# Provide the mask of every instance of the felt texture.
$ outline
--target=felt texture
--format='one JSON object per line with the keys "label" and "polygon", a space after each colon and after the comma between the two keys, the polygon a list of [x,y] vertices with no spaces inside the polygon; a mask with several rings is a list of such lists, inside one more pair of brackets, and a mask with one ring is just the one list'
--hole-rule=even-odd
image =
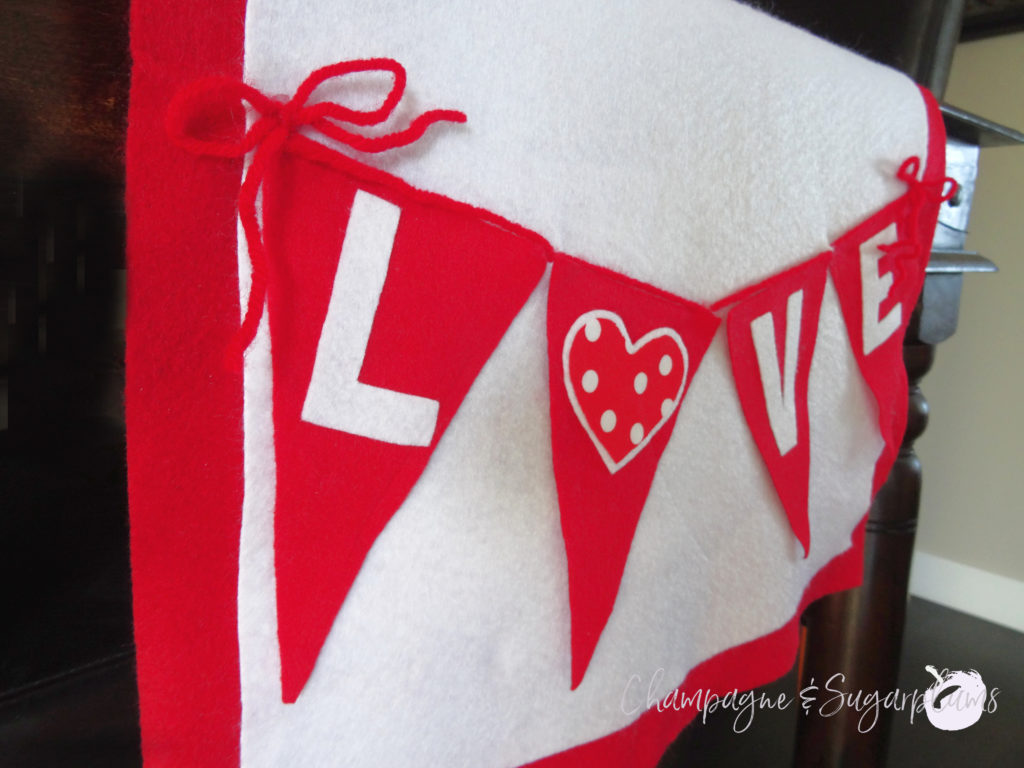
{"label": "felt texture", "polygon": [[[731,381],[723,335],[717,335],[691,385],[634,536],[633,553],[627,561],[617,602],[581,686],[570,691],[568,574],[551,465],[547,356],[544,344],[546,280],[528,302],[481,372],[419,481],[372,548],[333,626],[313,674],[296,704],[281,704],[274,608],[272,451],[268,376],[250,381],[247,398],[247,440],[264,445],[247,454],[247,490],[241,561],[240,636],[248,686],[243,687],[243,764],[273,766],[297,757],[309,765],[335,765],[341,749],[350,765],[398,765],[412,754],[438,765],[519,765],[624,728],[643,714],[646,686],[662,669],[653,694],[664,697],[701,660],[787,624],[797,608],[802,587],[832,556],[850,546],[850,533],[859,523],[879,448],[870,393],[860,384],[832,287],[826,287],[817,352],[843,359],[849,379],[842,389],[813,365],[809,397],[813,407],[853,412],[860,419],[858,430],[837,430],[831,420],[812,421],[812,444],[823,471],[811,479],[812,552],[804,560],[752,441],[742,455],[732,455],[727,441],[691,442],[680,435],[748,433]],[[711,508],[701,500],[720,492],[717,466],[730,466],[733,504]],[[246,365],[270,364],[259,336]],[[859,482],[835,482],[835,473],[853,467]],[[745,663],[760,671],[761,656]],[[635,674],[644,684],[626,687]],[[608,758],[607,765],[632,764]]]}
{"label": "felt texture", "polygon": [[807,502],[810,456],[807,386],[818,332],[818,320],[830,254],[824,254],[763,283],[749,298],[739,302],[728,311],[727,324],[730,359],[737,393],[753,437],[770,474],[794,533],[807,556],[810,548]]}
{"label": "felt texture", "polygon": [[270,259],[268,291],[274,382],[274,432],[276,459],[275,548],[278,628],[283,700],[294,702],[311,674],[321,647],[371,545],[416,482],[479,371],[545,270],[546,254],[536,242],[490,224],[465,211],[433,204],[428,197],[349,178],[336,167],[288,153],[268,172],[264,188],[263,226]]}
{"label": "felt texture", "polygon": [[[314,671],[297,703],[284,706],[276,677],[278,648],[265,629],[274,625],[272,474],[266,459],[274,444],[261,399],[247,400],[247,482],[239,591],[243,669],[242,755],[247,765],[320,764],[387,765],[415,759],[438,765],[519,765],[587,743],[623,728],[625,742],[639,737],[643,699],[619,706],[632,674],[648,680],[661,668],[655,695],[681,685],[689,669],[727,649],[788,626],[787,642],[795,643],[793,615],[813,574],[844,550],[866,509],[881,442],[873,398],[857,372],[833,285],[826,284],[808,390],[812,459],[808,509],[812,546],[805,560],[749,431],[735,392],[723,334],[712,341],[654,476],[612,612],[581,685],[571,691],[569,583],[549,454],[539,455],[538,442],[550,441],[543,282],[488,361],[413,490],[375,542],[328,636]],[[414,109],[440,105],[466,112],[466,126],[427,135],[413,147],[364,160],[411,183],[510,219],[543,235],[557,249],[692,300],[711,302],[824,252],[834,239],[906,191],[894,174],[903,158],[925,152],[929,130],[920,95],[909,80],[730,2],[651,3],[641,12],[612,5],[588,13],[584,27],[573,2],[527,2],[505,9],[472,5],[251,3],[247,18],[246,79],[269,93],[289,93],[312,68],[344,56],[393,55],[409,69]],[[381,84],[369,79],[364,89],[321,96],[360,105],[373,104]],[[585,749],[595,765],[653,765],[652,761]],[[749,669],[764,671],[772,664],[752,647]],[[253,393],[267,372],[250,366],[247,380]],[[681,434],[710,436],[700,444],[678,439]]]}
{"label": "felt texture", "polygon": [[430,446],[436,428],[439,405],[437,400],[364,383],[359,380],[382,292],[385,284],[402,208],[357,189],[350,211],[326,316],[323,321],[312,373],[301,413],[301,420],[328,428],[398,445]]}
{"label": "felt texture", "polygon": [[[251,265],[251,286],[242,325],[227,355],[230,364],[234,364],[253,339],[266,301],[268,263],[260,227],[257,201],[267,168],[272,165],[291,135],[301,127],[308,126],[336,142],[363,152],[374,153],[413,143],[435,122],[465,122],[465,115],[454,110],[432,110],[417,116],[404,128],[377,136],[368,136],[345,129],[344,123],[361,126],[377,125],[389,118],[403,98],[407,74],[400,63],[386,57],[339,62],[316,69],[301,83],[292,97],[286,101],[275,100],[249,85],[230,78],[213,75],[189,83],[176,94],[167,109],[167,131],[176,144],[198,155],[231,158],[253,153],[240,189],[238,210]],[[361,73],[388,74],[393,80],[378,106],[366,109],[354,109],[328,101],[306,104],[314,91],[326,82]],[[242,135],[218,133],[217,111],[233,117],[236,126],[247,105],[259,115]]]}
{"label": "felt texture", "polygon": [[633,459],[674,414],[689,380],[689,356],[686,345],[673,329],[665,327],[654,329],[633,342],[620,315],[606,310],[590,310],[579,316],[565,334],[561,355],[562,380],[574,413],[610,472],[614,474]]}
{"label": "felt texture", "polygon": [[[700,715],[694,694],[699,691],[721,698],[729,694],[757,688],[783,675],[790,670],[798,648],[800,615],[809,604],[827,594],[856,586],[860,583],[862,571],[862,553],[865,517],[852,534],[852,547],[834,558],[815,575],[808,585],[793,616],[787,624],[754,640],[735,646],[712,657],[694,667],[680,686],[660,698],[661,708],[648,706],[647,710],[632,726],[586,744],[530,763],[530,768],[575,768],[588,765],[628,766],[655,766],[682,728]],[[643,681],[634,677],[629,681],[638,683],[647,703],[650,699],[651,690],[643,691]]]}
{"label": "felt texture", "polygon": [[873,485],[874,494],[883,484],[898,454],[907,423],[907,410],[903,395],[907,387],[906,371],[902,363],[902,339],[924,282],[939,206],[956,192],[956,182],[944,176],[945,133],[938,105],[930,93],[922,89],[930,130],[925,163],[916,157],[908,158],[897,171],[897,176],[908,188],[905,194],[842,236],[834,243],[830,271],[836,283],[852,347],[862,375],[874,394],[878,409],[878,425],[886,447],[877,465]]}
{"label": "felt texture", "polygon": [[[922,154],[928,137],[915,84],[907,78],[731,0],[648,0],[582,9],[576,0],[521,0],[513,5],[484,8],[472,0],[449,0],[443,6],[399,0],[347,3],[336,0],[249,0],[244,79],[269,94],[291,94],[312,69],[345,58],[393,56],[408,69],[412,91],[407,106],[396,111],[396,125],[430,106],[456,109],[467,115],[467,124],[428,134],[421,142],[370,160],[410,183],[486,209],[543,234],[557,249],[696,301],[710,302],[826,250],[834,239],[904,191],[893,175],[903,158]],[[358,87],[320,88],[316,97],[362,107],[376,106],[384,78],[365,77]]]}
{"label": "felt texture", "polygon": [[241,374],[224,370],[219,362],[238,325],[239,307],[234,221],[241,171],[241,160],[197,164],[194,157],[169,143],[163,128],[171,95],[194,79],[211,74],[241,77],[244,1],[205,4],[171,0],[137,0],[131,4],[130,27],[133,62],[126,151],[126,191],[128,291],[125,404],[135,646],[143,759],[147,766],[237,766],[240,748],[240,678],[237,619],[238,554],[243,483]]}
{"label": "felt texture", "polygon": [[[568,571],[552,465],[545,307],[549,281],[542,280],[484,364],[415,485],[372,545],[296,703],[282,703],[275,540],[279,453],[275,453],[275,346],[265,317],[245,361],[244,391],[230,384],[218,362],[248,295],[249,256],[239,231],[237,275],[230,228],[242,170],[236,161],[192,160],[171,147],[156,117],[182,82],[211,72],[232,73],[240,51],[230,3],[195,32],[196,9],[137,1],[133,7],[135,73],[129,166],[133,296],[129,319],[129,421],[136,614],[145,763],[232,766],[252,766],[439,765],[651,765],[692,713],[645,711],[648,681],[657,697],[684,686],[750,687],[784,672],[793,661],[798,611],[813,597],[857,582],[862,519],[894,420],[883,421],[853,353],[834,282],[826,281],[808,382],[811,464],[807,505],[811,547],[805,559],[736,397],[725,334],[715,336],[679,410],[638,522],[615,601],[582,683],[572,691]],[[523,237],[512,221],[539,233],[557,248],[687,299],[710,302],[802,263],[906,191],[895,173],[903,157],[924,154],[930,126],[915,87],[906,79],[741,6],[712,0],[589,9],[584,26],[574,2],[526,0],[512,8],[482,8],[463,0],[444,5],[250,0],[246,16],[245,79],[267,94],[291,93],[314,68],[344,57],[395,55],[410,71],[409,105],[395,115],[396,126],[429,104],[457,107],[469,116],[466,127],[430,133],[415,145],[366,161],[421,187],[490,213],[482,218]],[[382,79],[369,72],[343,94],[346,103],[368,109],[378,104]],[[244,404],[244,492],[239,539],[237,411]],[[931,151],[925,173],[941,177],[941,158]],[[324,313],[336,269],[325,269]],[[941,122],[932,122],[930,137],[941,146]],[[185,374],[167,377],[169,355]]]}
{"label": "felt texture", "polygon": [[664,450],[672,434],[678,408],[721,321],[706,308],[574,259],[560,258],[553,265],[548,296],[547,323],[552,459],[567,559],[571,617],[572,689],[580,685],[616,599],[634,532]]}

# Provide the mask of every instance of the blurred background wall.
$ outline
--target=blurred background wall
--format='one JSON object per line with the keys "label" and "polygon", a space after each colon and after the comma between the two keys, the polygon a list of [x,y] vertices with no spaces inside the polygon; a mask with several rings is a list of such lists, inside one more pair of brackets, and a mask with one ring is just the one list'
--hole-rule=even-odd
{"label": "blurred background wall", "polygon": [[[924,466],[923,496],[910,592],[1024,631],[1024,318],[1024,147],[983,148],[966,246],[997,262],[999,274],[967,276],[964,281],[958,333],[938,347],[936,364],[921,385],[933,409],[928,429],[915,446]],[[1024,31],[957,45],[944,101],[1021,131],[1024,127]]]}

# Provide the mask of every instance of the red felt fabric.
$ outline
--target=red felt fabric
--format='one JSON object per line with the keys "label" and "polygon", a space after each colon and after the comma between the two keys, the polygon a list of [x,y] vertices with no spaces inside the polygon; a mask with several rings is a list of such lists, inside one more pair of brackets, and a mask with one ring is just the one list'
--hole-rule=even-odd
{"label": "red felt fabric", "polygon": [[[859,585],[862,580],[865,513],[852,535],[852,547],[834,558],[816,574],[806,589],[790,621],[773,633],[734,647],[706,660],[691,670],[676,692],[683,693],[703,689],[722,693],[735,689],[743,691],[767,684],[791,669],[798,646],[800,615],[810,603],[825,595]],[[653,768],[681,729],[691,722],[698,713],[693,707],[679,709],[649,709],[635,723],[610,735],[531,763],[529,768],[581,768],[600,765]],[[891,405],[887,412],[880,409],[879,422],[886,445],[876,464],[874,492],[884,483],[895,459],[906,423],[906,374],[901,360],[889,370],[890,379],[880,391]],[[915,235],[918,255],[907,269],[911,271],[910,280],[918,286],[913,292],[914,302],[923,284],[923,272],[935,228],[941,196],[930,194],[919,199],[919,204],[902,210],[915,219],[916,226],[905,228]],[[945,172],[945,129],[936,100],[925,88],[920,89],[928,113],[929,147],[923,178],[932,188],[941,187]],[[721,301],[712,306],[726,306],[756,290],[753,286]],[[878,225],[869,219],[859,228],[871,232]],[[910,301],[909,291],[904,287],[903,300]],[[901,341],[906,326],[897,333]],[[871,218],[881,218],[884,211]]]}
{"label": "red felt fabric", "polygon": [[241,74],[244,0],[207,4],[176,0],[134,0],[131,9],[132,82],[126,160],[128,295],[125,395],[135,637],[143,758],[147,768],[218,767],[238,765],[240,692],[236,613],[239,533],[242,495],[242,392],[240,375],[223,370],[222,354],[237,328],[239,314],[235,214],[242,160],[201,162],[169,143],[164,128],[165,111],[174,91],[198,77],[215,73],[236,78]]}
{"label": "red felt fabric", "polygon": [[[244,230],[251,267],[251,286],[245,315],[235,341],[228,349],[226,357],[231,365],[240,365],[243,352],[255,338],[266,300],[268,266],[257,210],[257,199],[267,167],[272,166],[291,134],[306,126],[314,128],[323,135],[363,152],[375,153],[414,143],[433,124],[440,121],[465,122],[466,115],[450,110],[431,110],[416,117],[405,129],[377,136],[368,136],[347,130],[341,123],[366,126],[379,124],[387,120],[403,97],[407,78],[404,67],[394,59],[376,58],[340,62],[317,69],[307,77],[287,102],[276,101],[237,79],[220,76],[209,76],[190,83],[176,93],[168,107],[166,124],[168,132],[176,144],[196,154],[217,157],[240,157],[255,150],[239,194],[239,215]],[[392,74],[393,84],[378,108],[367,110],[355,109],[327,101],[306,105],[314,90],[331,79],[364,72],[386,72]],[[246,103],[259,115],[242,135],[220,135],[211,130],[210,121],[218,112],[237,115],[243,120]]]}
{"label": "red felt fabric", "polygon": [[[547,309],[548,358],[553,461],[564,541],[568,560],[571,617],[572,687],[577,687],[582,680],[615,601],[637,523],[659,462],[676,422],[679,407],[673,407],[642,449],[613,473],[586,427],[586,423],[618,460],[629,449],[631,425],[640,424],[650,433],[661,416],[661,404],[670,391],[682,398],[721,321],[706,308],[602,268],[566,257],[555,260],[552,270]],[[570,337],[570,332],[583,314],[600,309],[621,319],[628,340],[613,323],[602,319],[596,341],[585,327]],[[682,339],[688,359],[685,379],[679,379],[680,350],[662,334],[668,328]],[[593,364],[600,380],[593,392],[588,393],[584,374]],[[602,430],[601,413],[608,408],[616,412],[614,429]],[[637,396],[633,382],[639,372],[648,377],[643,397]],[[665,376],[658,370],[662,356],[675,362]],[[570,389],[577,391],[584,416],[573,407]],[[647,344],[630,351],[626,342],[640,343],[646,334],[653,334]],[[568,380],[563,362],[569,336]]]}
{"label": "red felt fabric", "polygon": [[[343,172],[352,165],[335,153],[315,151],[302,141],[267,173],[264,189],[264,231],[270,259],[269,308],[272,353],[277,490],[274,519],[278,617],[283,701],[295,701],[310,675],[333,621],[373,542],[414,486],[471,384],[546,269],[546,251],[539,243],[481,220],[472,210],[376,180],[358,179]],[[401,207],[400,221],[359,380],[364,383],[440,401],[440,412],[430,447],[398,445],[319,426],[301,418],[352,202],[358,188]],[[298,155],[305,148],[317,161]]]}
{"label": "red felt fabric", "polygon": [[[666,329],[658,329],[636,340],[632,339],[618,315],[599,310],[580,316],[566,336],[563,347],[563,370],[565,387],[578,419],[613,474],[646,447],[644,440],[654,436],[673,414],[687,378],[688,358],[685,345]],[[597,337],[591,342],[590,335],[592,328]]]}
{"label": "red felt fabric", "polygon": [[[737,393],[750,430],[766,465],[794,533],[807,555],[810,547],[810,531],[807,506],[808,500],[810,449],[807,394],[809,377],[817,336],[819,315],[830,254],[824,254],[762,283],[761,289],[732,307],[726,320],[730,357]],[[775,374],[785,390],[786,342],[788,326],[788,302],[797,291],[802,296],[794,392],[796,431],[796,445],[781,448],[770,422],[766,392],[755,346],[752,324],[757,318],[769,313],[773,325],[777,362]]]}
{"label": "red felt fabric", "polygon": [[[907,415],[907,378],[902,359],[902,341],[923,284],[932,240],[945,185],[945,128],[937,103],[929,91],[921,86],[920,91],[928,113],[929,135],[928,157],[919,181],[909,183],[907,193],[834,241],[830,271],[837,290],[852,349],[863,377],[877,401],[879,426],[886,447],[877,464],[873,485],[874,494],[884,483],[896,458],[905,432]],[[897,234],[896,242],[878,262],[878,275],[892,274],[893,282],[878,310],[879,317],[884,317],[897,305],[902,310],[899,327],[882,343],[866,354],[863,336],[861,245],[895,223]]]}
{"label": "red felt fabric", "polygon": [[[198,160],[169,144],[162,126],[171,95],[193,79],[211,74],[240,76],[244,12],[243,0],[204,5],[174,0],[133,0],[131,20],[133,67],[127,163],[129,290],[126,387],[134,604],[143,755],[146,766],[237,766],[240,711],[236,613],[238,545],[242,487],[241,421],[242,395],[240,375],[225,371],[220,360],[236,329],[239,316],[235,226],[241,167],[240,160]],[[713,657],[692,670],[681,688],[745,689],[767,682],[788,670],[795,652],[798,614],[813,598],[860,582],[863,523],[854,533],[853,546],[822,569],[809,585],[791,621],[777,631]],[[693,711],[648,711],[633,726],[535,763],[546,768],[587,765],[652,766]],[[879,361],[857,360],[881,405],[879,419],[887,447],[877,466],[876,489],[888,473],[905,426],[905,375],[889,341],[872,354],[888,358],[888,381]],[[911,219],[900,226],[917,253],[906,263],[910,276],[894,299],[909,309],[920,287],[923,261],[939,204],[935,195],[922,195],[903,209]],[[930,116],[930,149],[923,179],[932,184],[942,181],[944,130],[934,99],[924,92]],[[852,286],[850,253],[892,210],[837,241],[833,279]],[[844,311],[856,349],[853,294],[857,287],[846,287]],[[578,418],[562,404],[562,429],[580,428]],[[609,473],[584,433],[593,463]],[[635,340],[634,320],[622,309],[622,317]],[[505,228],[531,240],[530,234],[506,222]],[[382,173],[366,170],[365,181],[382,180]],[[666,441],[673,424],[666,424],[656,437]],[[394,193],[411,190],[393,180]],[[531,236],[542,252],[544,241]]]}

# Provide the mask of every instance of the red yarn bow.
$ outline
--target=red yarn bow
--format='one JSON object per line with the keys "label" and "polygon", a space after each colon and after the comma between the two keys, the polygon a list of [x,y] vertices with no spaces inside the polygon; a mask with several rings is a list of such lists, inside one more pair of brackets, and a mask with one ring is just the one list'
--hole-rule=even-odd
{"label": "red yarn bow", "polygon": [[946,177],[939,181],[925,181],[918,178],[920,172],[921,162],[920,157],[912,156],[904,160],[897,172],[897,178],[904,182],[916,194],[934,199],[941,203],[950,200],[955,194],[958,188],[956,180],[950,177]]}
{"label": "red yarn bow", "polygon": [[[403,96],[406,83],[406,71],[399,62],[387,57],[335,63],[314,71],[299,87],[288,102],[273,100],[248,84],[221,77],[206,78],[192,83],[177,93],[168,108],[167,129],[173,141],[191,153],[235,159],[256,150],[240,188],[238,206],[252,267],[251,289],[244,318],[229,351],[230,360],[237,361],[255,337],[262,314],[267,290],[267,259],[256,208],[256,200],[267,169],[275,157],[282,151],[289,136],[303,126],[309,126],[326,136],[361,152],[375,153],[410,144],[419,139],[431,124],[441,121],[464,123],[466,114],[450,110],[431,110],[417,117],[405,129],[379,136],[366,136],[346,130],[339,123],[361,126],[378,125],[387,120]],[[382,104],[373,110],[354,109],[330,102],[306,103],[314,90],[328,79],[361,72],[387,72],[393,76],[393,84]],[[246,103],[260,115],[240,138],[200,138],[189,133],[189,124],[213,105],[234,107]]]}
{"label": "red yarn bow", "polygon": [[911,156],[902,163],[897,172],[897,177],[907,185],[912,208],[910,216],[911,226],[905,237],[891,244],[878,246],[880,250],[894,256],[893,269],[896,279],[902,280],[906,272],[902,262],[906,259],[915,259],[920,257],[930,242],[922,242],[922,234],[919,224],[922,207],[929,201],[935,204],[940,204],[949,200],[957,193],[958,185],[955,179],[948,177],[938,180],[919,179],[921,160],[916,156]]}

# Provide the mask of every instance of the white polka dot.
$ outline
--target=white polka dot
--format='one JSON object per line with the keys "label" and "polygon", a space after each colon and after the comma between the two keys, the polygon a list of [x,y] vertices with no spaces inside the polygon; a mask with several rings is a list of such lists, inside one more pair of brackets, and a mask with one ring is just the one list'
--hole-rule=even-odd
{"label": "white polka dot", "polygon": [[634,389],[637,394],[641,394],[646,390],[648,381],[647,375],[643,372],[639,372],[635,377],[634,382]]}
{"label": "white polka dot", "polygon": [[664,354],[659,361],[658,369],[661,375],[668,375],[671,371],[673,367],[673,362],[671,357],[667,354]]}
{"label": "white polka dot", "polygon": [[597,341],[601,334],[601,327],[599,319],[595,317],[591,317],[586,321],[584,330],[587,340],[591,342]]}
{"label": "white polka dot", "polygon": [[635,423],[630,430],[630,436],[631,442],[635,445],[639,444],[644,439],[644,430],[642,424],[638,423]]}
{"label": "white polka dot", "polygon": [[597,372],[591,369],[586,371],[583,375],[581,381],[582,387],[585,392],[590,393],[594,392],[598,385],[598,376]]}
{"label": "white polka dot", "polygon": [[670,399],[665,399],[661,405],[661,413],[663,418],[667,418],[671,414],[675,407],[674,401]]}
{"label": "white polka dot", "polygon": [[615,412],[611,410],[607,410],[601,415],[600,423],[602,430],[607,433],[612,431],[616,427],[617,418]]}

